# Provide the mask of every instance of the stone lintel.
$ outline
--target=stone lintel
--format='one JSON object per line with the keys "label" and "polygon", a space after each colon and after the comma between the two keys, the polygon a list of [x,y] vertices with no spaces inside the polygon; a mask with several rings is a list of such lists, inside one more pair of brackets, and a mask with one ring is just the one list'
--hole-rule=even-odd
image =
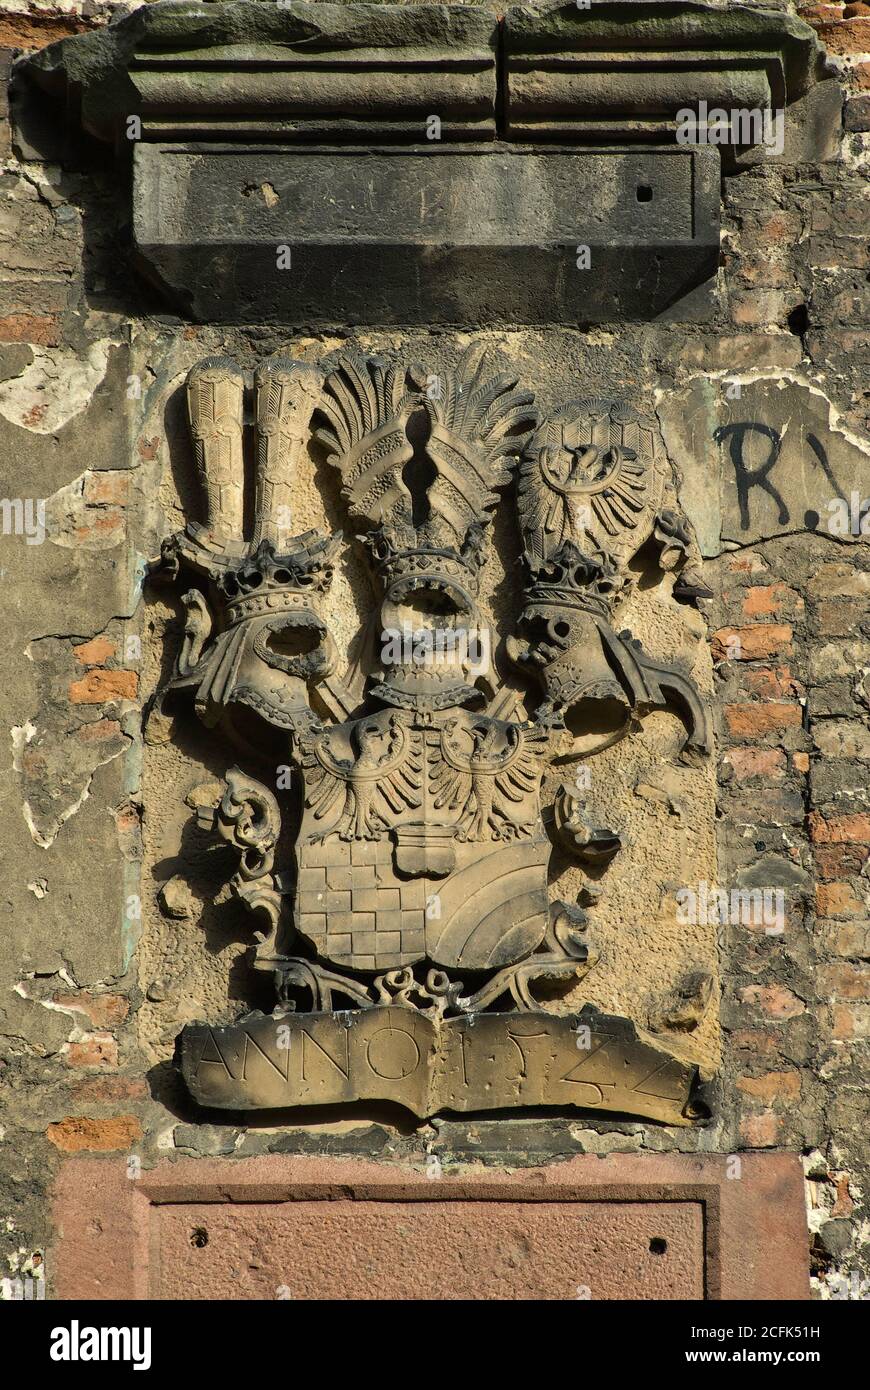
{"label": "stone lintel", "polygon": [[438,116],[438,141],[549,138],[595,143],[604,139],[630,144],[673,135],[675,112],[705,99],[710,106],[784,109],[829,77],[823,49],[810,25],[782,12],[647,0],[597,0],[592,6],[513,7],[500,20],[485,9],[458,5],[274,4],[229,0],[220,4],[150,4],[100,31],[59,41],[24,61],[20,68],[47,89],[67,94],[71,116],[97,138],[127,144],[127,120],[137,114],[143,139],[272,139],[283,144],[332,139],[384,141],[425,139],[428,118]]}
{"label": "stone lintel", "polygon": [[[104,29],[58,42],[19,63],[16,75],[66,99],[68,123],[113,144],[122,162],[132,161],[134,217],[139,266],[176,309],[197,320],[278,322],[302,328],[404,323],[503,324],[648,321],[680,303],[689,320],[710,317],[713,296],[697,290],[717,272],[719,173],[764,159],[796,162],[833,157],[842,101],[812,28],[783,13],[649,0],[509,9],[503,18],[473,6],[280,3],[163,4],[157,0]],[[719,143],[689,150],[678,142],[678,114],[705,101],[709,109],[755,113]],[[274,272],[277,245],[289,245],[296,258],[293,274]],[[574,246],[595,246],[592,273],[577,273]],[[763,121],[782,109],[789,118],[773,132]],[[529,142],[562,155],[561,161],[526,149]],[[228,146],[251,177],[239,179]]]}
{"label": "stone lintel", "polygon": [[[586,1156],[531,1169],[444,1168],[433,1181],[431,1165],[403,1165],[337,1158],[284,1157],[164,1160],[131,1181],[126,1159],[73,1157],[61,1164],[54,1190],[54,1217],[60,1236],[47,1261],[55,1273],[54,1297],[79,1300],[173,1298],[521,1299],[578,1299],[804,1300],[810,1297],[802,1165],[796,1154],[748,1153],[736,1157],[653,1154]],[[349,1263],[348,1248],[365,1253]]]}
{"label": "stone lintel", "polygon": [[[134,236],[141,265],[194,320],[291,322],[302,325],[416,322],[451,323],[566,322],[654,318],[690,290],[715,276],[718,259],[719,156],[713,149],[656,149],[536,152],[502,146],[498,152],[340,149],[305,152],[275,149],[141,144],[135,152]],[[590,265],[577,264],[580,246],[589,246]]]}

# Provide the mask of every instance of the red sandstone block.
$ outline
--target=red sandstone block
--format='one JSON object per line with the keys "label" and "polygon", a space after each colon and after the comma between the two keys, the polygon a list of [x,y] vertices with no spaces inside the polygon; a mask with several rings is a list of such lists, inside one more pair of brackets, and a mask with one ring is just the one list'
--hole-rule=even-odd
{"label": "red sandstone block", "polygon": [[759,233],[764,242],[775,241],[780,241],[792,235],[794,227],[784,213],[777,212],[765,219],[759,226]]}
{"label": "red sandstone block", "polygon": [[55,317],[24,314],[10,314],[0,319],[0,342],[11,343],[18,342],[41,346],[56,346],[59,340],[59,323]]}
{"label": "red sandstone block", "polygon": [[814,851],[815,864],[820,877],[828,880],[860,875],[870,853],[870,848],[859,845],[846,844],[830,846],[817,846]]}
{"label": "red sandstone block", "polygon": [[139,1078],[130,1078],[119,1076],[95,1075],[88,1077],[83,1077],[70,1087],[70,1092],[77,1103],[87,1104],[100,1103],[114,1104],[146,1099],[150,1093],[145,1081]]}
{"label": "red sandstone block", "polygon": [[86,474],[83,491],[84,502],[88,505],[112,505],[125,506],[128,499],[130,476],[127,472],[114,471],[112,472],[91,472]]}
{"label": "red sandstone block", "polygon": [[131,700],[136,698],[138,683],[137,673],[126,670],[111,671],[102,669],[91,669],[81,680],[71,683],[69,690],[70,703],[87,704],[104,703],[119,700]]}
{"label": "red sandstone block", "polygon": [[741,1137],[747,1146],[753,1148],[772,1148],[778,1144],[781,1128],[781,1119],[774,1111],[766,1111],[758,1115],[746,1116],[741,1120],[740,1127]]}
{"label": "red sandstone block", "polygon": [[798,5],[798,12],[801,18],[809,23],[812,19],[829,20],[836,19],[842,16],[843,10],[843,3],[806,3]]}
{"label": "red sandstone block", "polygon": [[772,585],[762,586],[752,586],[745,591],[743,606],[743,611],[746,617],[777,614],[785,607],[803,607],[802,602],[794,590],[781,582]]}
{"label": "red sandstone block", "polygon": [[[358,1160],[270,1156],[236,1161],[201,1159],[161,1161],[131,1182],[126,1158],[69,1158],[60,1163],[53,1194],[55,1298],[84,1299],[274,1299],[276,1287],[288,1283],[295,1298],[443,1298],[446,1294],[481,1299],[573,1297],[583,1281],[598,1299],[632,1296],[725,1299],[805,1299],[809,1297],[803,1174],[796,1154],[742,1153],[737,1181],[733,1156],[652,1154],[588,1156],[533,1169],[446,1168],[436,1193],[422,1168]],[[567,1248],[581,1252],[578,1272],[557,1254]],[[208,1245],[191,1247],[191,1230],[207,1229]],[[663,1230],[662,1191],[674,1212]],[[348,1244],[366,1258],[347,1262]],[[656,1253],[650,1253],[650,1236],[658,1236]],[[516,1259],[531,1241],[532,1255]],[[253,1241],[259,1258],[249,1261]],[[530,1228],[532,1210],[542,1213]],[[647,1281],[652,1266],[657,1288]],[[680,1213],[685,1202],[697,1210]]]}
{"label": "red sandstone block", "polygon": [[732,767],[735,779],[740,782],[759,777],[774,781],[782,780],[785,774],[786,760],[785,755],[781,749],[761,749],[737,747],[728,750],[722,761]]}
{"label": "red sandstone block", "polygon": [[778,700],[795,698],[804,694],[804,687],[793,677],[789,666],[779,666],[775,668],[763,667],[740,669],[739,673],[741,685],[752,695],[764,700]]}
{"label": "red sandstone block", "polygon": [[[762,327],[782,322],[801,300],[800,291],[775,288],[757,288],[743,293],[733,293],[730,297],[731,318],[734,324],[740,327]],[[784,239],[784,232],[775,237],[770,237],[772,241]]]}
{"label": "red sandstone block", "polygon": [[65,1056],[69,1065],[73,1066],[111,1069],[116,1069],[118,1065],[118,1043],[109,1033],[92,1033],[84,1036],[77,1042],[72,1042],[67,1045]]}
{"label": "red sandstone block", "polygon": [[849,882],[842,881],[817,884],[816,893],[816,910],[821,917],[865,917],[867,913],[867,905],[857,894]]}
{"label": "red sandstone block", "polygon": [[802,722],[802,709],[797,703],[771,702],[764,704],[733,704],[725,706],[725,715],[730,733],[736,737],[754,737],[783,730],[792,727],[799,727]]}
{"label": "red sandstone block", "polygon": [[850,19],[817,21],[812,24],[829,53],[837,56],[856,54],[864,54],[870,52],[870,16],[863,13]]}
{"label": "red sandstone block", "polygon": [[733,1032],[730,1036],[731,1049],[749,1052],[752,1056],[769,1058],[779,1055],[780,1047],[780,1041],[775,1035],[757,1030],[740,1030]]}
{"label": "red sandstone block", "polygon": [[30,50],[38,49],[65,37],[85,31],[96,26],[100,20],[69,14],[59,14],[56,9],[46,14],[32,13],[3,14],[0,18],[0,46]]}
{"label": "red sandstone block", "polygon": [[85,643],[77,646],[73,649],[73,654],[76,661],[84,665],[104,665],[106,661],[114,655],[116,650],[115,644],[102,636],[98,636]]}
{"label": "red sandstone block", "polygon": [[728,571],[735,572],[755,573],[766,569],[766,565],[761,557],[753,553],[741,553],[728,558]]}
{"label": "red sandstone block", "polygon": [[104,508],[97,507],[86,509],[84,513],[86,520],[85,524],[77,526],[74,533],[78,542],[88,542],[94,540],[102,540],[106,537],[114,537],[117,543],[123,540],[126,530],[125,512],[117,508]]}
{"label": "red sandstone block", "polygon": [[824,818],[814,810],[809,817],[810,836],[815,843],[824,844],[846,843],[853,842],[870,845],[870,813],[858,813],[828,818]]}

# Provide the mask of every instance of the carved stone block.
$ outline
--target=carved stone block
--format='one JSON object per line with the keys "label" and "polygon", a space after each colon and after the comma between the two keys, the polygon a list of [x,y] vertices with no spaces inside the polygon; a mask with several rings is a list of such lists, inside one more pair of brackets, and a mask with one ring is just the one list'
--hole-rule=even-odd
{"label": "carved stone block", "polygon": [[[710,1112],[698,1093],[698,1067],[674,1057],[622,1018],[547,1012],[537,991],[577,984],[593,966],[580,902],[551,901],[547,879],[555,847],[590,868],[606,865],[621,849],[620,835],[590,820],[580,791],[563,784],[548,807],[547,774],[629,736],[645,712],[672,707],[686,723],[685,761],[704,759],[712,744],[707,711],[687,671],[652,658],[628,629],[614,626],[621,596],[633,587],[628,565],[643,551],[662,576],[681,567],[691,543],[656,424],[621,401],[574,399],[543,421],[512,373],[489,371],[474,344],[433,384],[420,367],[345,350],[327,372],[278,358],[246,375],[232,359],[206,358],[187,374],[187,409],[204,513],[165,541],[154,579],[192,576],[197,586],[182,593],[186,630],[172,677],[157,696],[157,710],[186,696],[203,723],[247,761],[260,750],[294,772],[276,791],[234,766],[222,784],[187,794],[199,824],[238,849],[239,859],[230,887],[257,920],[251,964],[273,974],[278,998],[272,1015],[253,1014],[224,1029],[187,1025],[177,1059],[194,1098],[209,1108],[280,1108],[364,1099],[396,1101],[423,1117],[440,1111],[559,1105],[637,1114],[674,1124],[704,1122]],[[346,667],[329,631],[329,597],[342,535],[286,534],[277,498],[289,496],[295,471],[312,466],[304,442],[321,449],[339,478],[342,503],[381,599],[370,616],[367,655]],[[513,475],[525,586],[522,611],[507,650],[517,681],[476,658],[468,638],[487,630],[478,597],[492,520]],[[576,750],[573,723],[604,707],[619,717]],[[251,518],[240,502],[246,491],[255,499]]]}
{"label": "carved stone block", "polygon": [[[83,128],[114,145],[122,161],[132,157],[133,219],[139,265],[177,308],[197,319],[274,321],[303,325],[419,323],[572,323],[653,319],[681,299],[688,317],[706,317],[718,262],[720,147],[728,167],[771,154],[756,130],[688,149],[676,141],[678,113],[705,101],[712,110],[790,114],[783,136],[790,158],[829,157],[839,125],[839,96],[812,28],[790,15],[654,1],[512,8],[501,20],[481,8],[460,5],[254,4],[231,0],[220,5],[146,5],[104,30],[55,44],[21,65],[20,77],[63,95]],[[579,267],[576,247],[591,249],[594,263]]]}
{"label": "carved stone block", "polygon": [[[742,379],[738,373],[731,380],[698,379],[661,406],[659,412],[668,447],[682,474],[681,501],[694,526],[702,553],[715,556],[723,549],[805,529],[827,535],[844,544],[858,543],[870,533],[866,499],[870,462],[866,445],[838,421],[836,409],[815,383],[797,377]],[[718,487],[710,488],[711,476],[719,479]]]}
{"label": "carved stone block", "polygon": [[[195,320],[258,320],[312,324],[420,322],[576,322],[655,317],[684,293],[715,275],[718,258],[719,160],[712,149],[573,152],[469,151],[331,149],[306,152],[143,144],[135,150],[134,235],[141,266]],[[590,247],[592,269],[578,265],[578,247]],[[229,301],[223,287],[230,272],[237,290]]]}
{"label": "carved stone block", "polygon": [[[795,1156],[762,1152],[741,1154],[741,1178],[735,1181],[729,1158],[712,1155],[585,1155],[530,1170],[467,1166],[453,1173],[446,1165],[434,1183],[429,1166],[278,1155],[233,1160],[203,1158],[166,1160],[131,1182],[125,1160],[74,1158],[60,1166],[53,1206],[62,1235],[54,1255],[57,1297],[77,1299],[275,1299],[277,1288],[293,1299],[575,1299],[808,1300],[808,1251],[802,1166]],[[348,1261],[348,1248],[364,1251],[364,1259]]]}
{"label": "carved stone block", "polygon": [[[678,111],[706,102],[708,109],[778,111],[797,103],[820,83],[837,96],[817,35],[806,22],[787,14],[735,5],[714,9],[699,3],[672,4],[657,0],[595,0],[592,5],[518,6],[507,9],[504,22],[506,125],[512,139],[642,142],[674,137]],[[742,141],[723,141],[730,158]],[[836,104],[827,114],[828,124],[836,123]]]}

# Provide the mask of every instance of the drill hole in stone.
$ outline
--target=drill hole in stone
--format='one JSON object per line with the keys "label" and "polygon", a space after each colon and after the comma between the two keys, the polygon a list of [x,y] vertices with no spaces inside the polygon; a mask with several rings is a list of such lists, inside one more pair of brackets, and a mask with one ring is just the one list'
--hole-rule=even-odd
{"label": "drill hole in stone", "polygon": [[196,1227],[192,1229],[190,1236],[190,1243],[193,1248],[200,1249],[205,1248],[209,1242],[209,1238],[207,1230],[202,1227]]}
{"label": "drill hole in stone", "polygon": [[807,332],[809,324],[809,319],[808,310],[806,304],[799,304],[787,315],[787,322],[789,330],[794,336],[803,336]]}
{"label": "drill hole in stone", "polygon": [[641,184],[636,187],[636,198],[638,202],[645,203],[653,201],[653,189],[650,185]]}
{"label": "drill hole in stone", "polygon": [[649,1243],[649,1248],[650,1252],[656,1255],[664,1255],[667,1251],[668,1246],[666,1239],[659,1237],[652,1237]]}

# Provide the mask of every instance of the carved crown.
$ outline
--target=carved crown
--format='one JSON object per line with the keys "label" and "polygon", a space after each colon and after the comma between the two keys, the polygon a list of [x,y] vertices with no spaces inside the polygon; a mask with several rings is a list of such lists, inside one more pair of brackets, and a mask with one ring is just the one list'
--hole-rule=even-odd
{"label": "carved crown", "polygon": [[263,539],[255,552],[223,570],[217,582],[218,590],[225,599],[227,620],[233,622],[266,613],[287,611],[308,606],[311,594],[324,594],[331,584],[334,572],[334,559],[342,540],[340,533],[333,537],[324,537],[314,529],[295,538],[293,551],[285,554],[276,553],[274,544]]}
{"label": "carved crown", "polygon": [[592,611],[604,615],[608,613],[612,599],[625,584],[614,559],[603,550],[585,552],[573,540],[565,540],[550,560],[532,569],[530,581],[526,589],[526,602],[529,606]]}
{"label": "carved crown", "polygon": [[441,592],[463,606],[471,602],[477,592],[480,568],[485,553],[486,537],[482,525],[472,524],[461,547],[437,544],[437,528],[425,526],[409,533],[389,527],[379,527],[363,537],[385,590],[395,602],[401,602],[417,590],[425,590],[430,594]]}

